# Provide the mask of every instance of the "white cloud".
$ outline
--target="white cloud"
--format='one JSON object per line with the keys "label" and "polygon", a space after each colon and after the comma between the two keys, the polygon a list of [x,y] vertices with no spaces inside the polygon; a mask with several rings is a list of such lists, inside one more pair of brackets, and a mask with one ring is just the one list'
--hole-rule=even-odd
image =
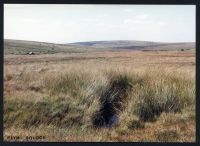
{"label": "white cloud", "polygon": [[155,23],[151,20],[147,20],[133,19],[126,19],[125,21],[124,19],[124,24],[152,24]]}
{"label": "white cloud", "polygon": [[159,25],[164,26],[168,23],[160,21],[156,23]]}
{"label": "white cloud", "polygon": [[136,15],[135,18],[138,19],[145,19],[149,16],[146,14],[139,14],[141,15]]}
{"label": "white cloud", "polygon": [[38,21],[35,19],[29,18],[25,18],[24,21],[26,22],[30,22],[33,23]]}
{"label": "white cloud", "polygon": [[102,15],[102,13],[97,16],[102,17],[104,18],[110,16],[106,13],[107,14],[103,13]]}
{"label": "white cloud", "polygon": [[132,12],[133,10],[134,9],[127,8],[123,10],[126,12]]}
{"label": "white cloud", "polygon": [[125,21],[124,19],[124,24],[133,23],[134,20],[130,19],[126,19]]}
{"label": "white cloud", "polygon": [[84,19],[83,20],[83,21],[88,22],[99,22],[99,19],[95,18],[86,18]]}
{"label": "white cloud", "polygon": [[98,26],[105,26],[105,23],[101,22],[96,24]]}
{"label": "white cloud", "polygon": [[149,19],[147,14],[138,14],[140,15],[135,15],[135,16],[131,18],[125,19],[123,23],[126,24],[149,24],[153,23],[153,21]]}

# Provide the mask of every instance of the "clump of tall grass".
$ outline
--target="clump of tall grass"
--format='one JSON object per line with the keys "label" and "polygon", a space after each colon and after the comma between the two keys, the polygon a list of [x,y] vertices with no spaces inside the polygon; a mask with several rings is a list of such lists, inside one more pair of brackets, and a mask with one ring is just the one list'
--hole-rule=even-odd
{"label": "clump of tall grass", "polygon": [[5,106],[4,111],[4,119],[5,125],[15,125],[26,128],[33,126],[37,126],[41,124],[51,125],[55,125],[59,127],[69,127],[73,125],[79,125],[79,127],[82,123],[83,109],[82,109],[74,104],[65,100],[61,98],[52,100],[47,99],[49,98],[44,98],[43,101],[39,101],[35,103],[34,102],[26,101],[15,101],[9,100],[4,102]]}
{"label": "clump of tall grass", "polygon": [[79,72],[81,73],[67,73],[52,75],[46,76],[43,82],[43,83],[45,87],[50,93],[55,95],[56,94],[61,93],[70,94],[72,96],[78,96],[81,91],[82,90],[87,86],[89,85],[90,81],[89,75]]}
{"label": "clump of tall grass", "polygon": [[132,95],[135,100],[135,110],[136,112],[139,116],[141,120],[147,121],[151,121],[155,119],[157,117],[163,112],[179,112],[186,107],[190,106],[195,104],[195,87],[194,80],[187,78],[184,74],[180,74],[180,77],[176,74],[165,74],[167,73],[161,71],[160,73],[156,72],[152,72],[146,73],[141,76],[142,80],[137,87],[135,87],[133,95]]}
{"label": "clump of tall grass", "polygon": [[168,131],[158,131],[154,134],[156,138],[159,142],[173,142],[178,141],[176,140],[180,137],[178,133],[176,133],[178,132],[174,130],[170,130]]}

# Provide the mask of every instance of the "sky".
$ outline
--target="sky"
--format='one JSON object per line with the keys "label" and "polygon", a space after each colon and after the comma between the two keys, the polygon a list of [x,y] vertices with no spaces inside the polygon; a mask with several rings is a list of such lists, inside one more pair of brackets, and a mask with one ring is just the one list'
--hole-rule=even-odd
{"label": "sky", "polygon": [[144,41],[167,42],[195,42],[196,22],[195,17],[195,5],[78,5],[66,4],[62,5],[54,4],[4,4],[4,39],[9,39],[26,40],[57,43],[66,43],[90,41],[117,40],[139,40]]}

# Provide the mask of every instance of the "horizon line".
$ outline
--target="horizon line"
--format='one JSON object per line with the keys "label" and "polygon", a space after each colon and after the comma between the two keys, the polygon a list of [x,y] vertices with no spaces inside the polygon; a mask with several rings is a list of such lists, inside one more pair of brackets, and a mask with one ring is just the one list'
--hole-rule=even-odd
{"label": "horizon line", "polygon": [[173,42],[156,41],[146,40],[122,40],[124,39],[120,40],[116,40],[118,39],[112,40],[98,40],[84,41],[69,42],[64,43],[54,42],[43,41],[31,40],[16,39],[3,38],[5,39],[3,40],[11,40],[20,41],[35,42],[46,43],[55,44],[59,44],[63,45],[70,44],[80,43],[89,42],[102,42],[117,41],[134,41],[147,42],[162,43],[196,43],[196,41],[187,41]]}

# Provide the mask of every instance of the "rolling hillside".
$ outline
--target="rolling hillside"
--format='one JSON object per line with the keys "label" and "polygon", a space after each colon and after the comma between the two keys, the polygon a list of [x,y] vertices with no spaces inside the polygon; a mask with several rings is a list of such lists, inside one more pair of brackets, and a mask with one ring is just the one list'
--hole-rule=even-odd
{"label": "rolling hillside", "polygon": [[30,52],[34,52],[34,54],[46,54],[63,53],[68,53],[85,52],[92,51],[95,49],[90,47],[84,46],[78,46],[62,44],[58,44],[42,42],[28,41],[17,40],[13,40],[5,39],[4,42],[4,54],[26,54]]}
{"label": "rolling hillside", "polygon": [[121,40],[113,41],[101,41],[81,42],[65,44],[58,44],[42,42],[16,40],[15,40],[4,39],[4,54],[27,54],[30,52],[34,52],[34,54],[44,54],[65,53],[78,53],[82,52],[99,51],[106,51],[125,50],[123,49],[130,50],[140,50],[144,51],[151,50],[162,50],[166,51],[173,50],[188,50],[195,49],[195,43],[189,43],[191,42],[183,43],[163,43],[159,42],[141,41],[119,41]]}
{"label": "rolling hillside", "polygon": [[97,48],[122,48],[131,47],[135,46],[133,47],[149,46],[161,44],[161,43],[154,42],[144,41],[131,41],[127,40],[123,41],[121,40],[118,40],[114,41],[96,41],[86,42],[82,42],[72,43],[72,45],[83,46],[89,46]]}
{"label": "rolling hillside", "polygon": [[184,49],[188,50],[196,48],[195,47],[195,43],[191,42],[181,43],[165,43],[159,42],[141,41],[131,41],[133,40],[127,41],[129,40],[125,41],[118,40],[120,41],[100,41],[82,42],[72,43],[69,45],[82,46],[88,47],[101,48],[105,48],[120,49],[124,49],[141,50],[175,50]]}

